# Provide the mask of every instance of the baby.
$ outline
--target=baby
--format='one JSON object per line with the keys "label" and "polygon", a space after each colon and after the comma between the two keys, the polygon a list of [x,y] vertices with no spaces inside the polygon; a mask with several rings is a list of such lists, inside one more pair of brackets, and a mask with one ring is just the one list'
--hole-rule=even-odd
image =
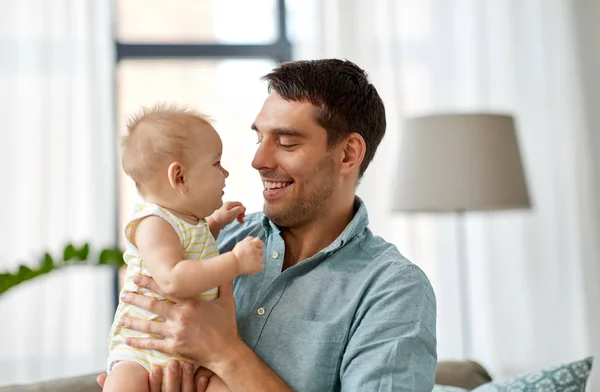
{"label": "baby", "polygon": [[[214,129],[203,116],[190,110],[164,105],[159,105],[143,110],[128,122],[128,133],[122,140],[122,168],[135,183],[143,202],[136,205],[133,216],[124,229],[128,245],[124,254],[127,270],[123,289],[163,300],[167,299],[135,285],[132,280],[137,274],[151,275],[167,296],[180,298],[199,296],[207,301],[218,297],[218,286],[230,281],[239,275],[257,273],[264,268],[262,240],[248,236],[236,245],[232,251],[219,255],[214,239],[225,225],[235,220],[243,221],[245,208],[240,202],[222,203],[223,190],[228,173],[221,165],[222,142]],[[146,335],[119,327],[116,322],[124,316],[153,320],[160,319],[155,314],[120,301],[109,337],[108,375],[103,391],[148,391],[148,376],[152,366],[165,367],[170,360],[181,360],[153,350],[133,349],[125,344],[125,338]],[[209,390],[228,390],[214,375],[209,382]]]}

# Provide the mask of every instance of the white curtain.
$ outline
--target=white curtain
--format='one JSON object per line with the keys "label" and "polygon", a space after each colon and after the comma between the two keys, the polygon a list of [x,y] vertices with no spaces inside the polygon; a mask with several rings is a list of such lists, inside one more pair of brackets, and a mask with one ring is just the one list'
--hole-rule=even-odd
{"label": "white curtain", "polygon": [[[0,136],[0,159],[2,190],[0,194],[0,204],[3,208],[0,230],[0,271],[13,270],[20,264],[35,264],[45,250],[59,257],[66,242],[82,243],[89,241],[94,249],[114,244],[116,207],[115,202],[115,144],[113,140],[112,87],[113,57],[109,2],[89,0],[4,0],[0,4],[0,110],[2,121]],[[103,369],[106,352],[106,338],[113,312],[112,272],[109,268],[91,267],[74,267],[24,284],[0,296],[0,385],[69,376]]]}
{"label": "white curtain", "polygon": [[470,276],[471,335],[472,358],[487,367],[496,379],[600,353],[597,336],[600,326],[598,313],[599,195],[594,178],[592,128],[588,126],[584,88],[581,70],[581,54],[593,48],[583,47],[576,35],[573,2],[566,0],[497,1],[487,0],[335,0],[313,1],[290,1],[295,58],[344,57],[356,62],[368,71],[386,104],[389,130],[358,191],[368,205],[373,229],[396,245],[431,276],[438,298],[438,347],[440,359],[462,359],[459,290],[460,281],[457,274],[455,223],[453,216],[403,216],[390,213],[392,171],[402,120],[407,116],[431,112],[482,111],[511,113],[515,116],[533,205],[533,210],[468,214],[467,235]]}

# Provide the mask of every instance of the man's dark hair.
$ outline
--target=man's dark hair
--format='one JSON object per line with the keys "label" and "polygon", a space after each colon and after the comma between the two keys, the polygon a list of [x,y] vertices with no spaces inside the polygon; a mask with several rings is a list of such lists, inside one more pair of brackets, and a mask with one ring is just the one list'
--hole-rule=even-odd
{"label": "man's dark hair", "polygon": [[355,132],[362,136],[366,144],[366,150],[364,159],[360,167],[359,178],[363,175],[374,156],[377,148],[385,134],[386,124],[385,110],[383,102],[374,86],[369,81],[366,72],[351,61],[336,59],[321,59],[317,60],[292,61],[283,63],[262,78],[269,83],[269,92],[274,91],[283,98],[289,101],[307,101],[318,108],[316,122],[326,129],[328,147],[334,146],[350,133]]}

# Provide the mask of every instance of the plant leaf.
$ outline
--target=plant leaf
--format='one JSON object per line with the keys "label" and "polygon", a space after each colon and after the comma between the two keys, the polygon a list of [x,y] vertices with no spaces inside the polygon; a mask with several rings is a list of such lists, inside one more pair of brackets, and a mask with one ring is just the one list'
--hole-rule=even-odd
{"label": "plant leaf", "polygon": [[64,249],[63,255],[63,259],[64,261],[68,261],[72,260],[76,258],[76,251],[73,245],[72,244],[68,244]]}
{"label": "plant leaf", "polygon": [[[37,267],[31,268],[26,265],[20,265],[15,273],[5,272],[0,273],[0,295],[12,288],[26,281],[60,268],[66,264],[70,264],[76,262],[88,261],[90,257],[90,243],[85,243],[78,248],[72,244],[68,244],[64,247],[62,262],[57,259],[56,260],[48,253],[44,253],[40,259]],[[103,249],[95,263],[103,265],[109,265],[118,268],[125,264],[123,258],[123,253],[118,247]]]}
{"label": "plant leaf", "polygon": [[121,250],[113,248],[113,249],[108,248],[103,250],[100,255],[99,260],[99,265],[111,265],[118,268],[125,264],[123,258],[123,254]]}
{"label": "plant leaf", "polygon": [[49,253],[45,253],[42,259],[42,261],[40,267],[40,271],[43,273],[49,272],[54,269],[54,262],[50,254]]}

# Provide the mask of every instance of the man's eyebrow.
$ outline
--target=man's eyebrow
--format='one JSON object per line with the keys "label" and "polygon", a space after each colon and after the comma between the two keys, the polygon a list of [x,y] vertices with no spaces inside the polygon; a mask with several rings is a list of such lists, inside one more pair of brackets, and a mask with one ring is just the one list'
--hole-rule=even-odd
{"label": "man's eyebrow", "polygon": [[[270,129],[270,131],[268,132],[281,136],[291,136],[303,138],[307,138],[305,134],[297,130],[290,128],[276,128],[274,129]],[[258,128],[257,127],[254,123],[251,125],[251,129],[258,132]]]}

